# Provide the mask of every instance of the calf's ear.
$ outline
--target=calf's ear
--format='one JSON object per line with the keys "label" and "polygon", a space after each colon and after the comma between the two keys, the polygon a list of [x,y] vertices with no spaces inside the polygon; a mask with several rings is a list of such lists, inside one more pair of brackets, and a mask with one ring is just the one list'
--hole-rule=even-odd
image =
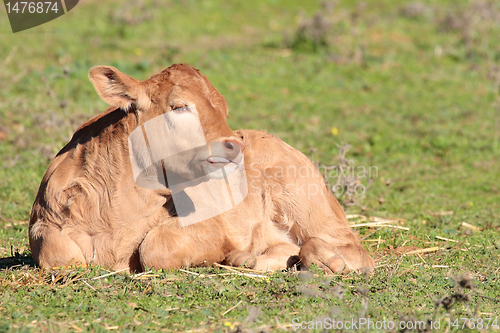
{"label": "calf's ear", "polygon": [[144,88],[140,81],[134,79],[125,74],[121,73],[118,69],[110,66],[95,66],[90,69],[89,74],[89,78],[98,94],[107,104],[127,111],[134,105],[138,110],[145,107],[150,104],[150,100],[147,96]]}

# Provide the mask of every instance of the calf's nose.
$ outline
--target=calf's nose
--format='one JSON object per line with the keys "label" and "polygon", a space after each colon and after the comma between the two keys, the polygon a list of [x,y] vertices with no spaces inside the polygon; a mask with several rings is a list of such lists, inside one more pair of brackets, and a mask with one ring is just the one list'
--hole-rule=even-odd
{"label": "calf's nose", "polygon": [[224,148],[226,157],[230,160],[235,162],[238,163],[241,159],[239,155],[243,152],[245,148],[244,144],[240,141],[233,139],[222,139],[221,142]]}
{"label": "calf's nose", "polygon": [[243,151],[245,148],[244,144],[240,141],[239,141],[232,139],[223,139],[222,142],[224,146],[227,150],[236,150]]}

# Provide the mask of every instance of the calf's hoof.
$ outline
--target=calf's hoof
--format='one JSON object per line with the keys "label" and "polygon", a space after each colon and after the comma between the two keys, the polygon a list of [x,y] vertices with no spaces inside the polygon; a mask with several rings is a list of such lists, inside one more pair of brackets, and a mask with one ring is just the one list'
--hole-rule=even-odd
{"label": "calf's hoof", "polygon": [[243,267],[247,268],[252,269],[256,266],[257,262],[257,260],[255,256],[247,252],[240,251],[236,250],[234,250],[229,253],[224,260],[223,263],[224,264],[235,267]]}

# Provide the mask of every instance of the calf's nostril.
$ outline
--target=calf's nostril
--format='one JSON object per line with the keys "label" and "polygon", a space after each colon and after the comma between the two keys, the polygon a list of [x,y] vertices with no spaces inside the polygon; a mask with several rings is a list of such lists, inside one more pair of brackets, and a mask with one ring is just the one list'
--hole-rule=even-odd
{"label": "calf's nostril", "polygon": [[244,144],[241,142],[237,140],[231,139],[223,139],[222,142],[225,148],[239,153],[240,152],[242,152],[245,148]]}

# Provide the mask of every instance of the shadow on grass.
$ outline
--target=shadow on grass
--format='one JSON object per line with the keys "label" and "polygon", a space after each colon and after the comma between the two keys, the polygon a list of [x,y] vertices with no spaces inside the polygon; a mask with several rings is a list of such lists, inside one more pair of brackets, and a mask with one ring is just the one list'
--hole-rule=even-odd
{"label": "shadow on grass", "polygon": [[0,270],[9,269],[20,268],[26,266],[33,268],[35,267],[35,263],[31,254],[31,253],[27,254],[23,254],[15,253],[14,256],[0,258]]}

